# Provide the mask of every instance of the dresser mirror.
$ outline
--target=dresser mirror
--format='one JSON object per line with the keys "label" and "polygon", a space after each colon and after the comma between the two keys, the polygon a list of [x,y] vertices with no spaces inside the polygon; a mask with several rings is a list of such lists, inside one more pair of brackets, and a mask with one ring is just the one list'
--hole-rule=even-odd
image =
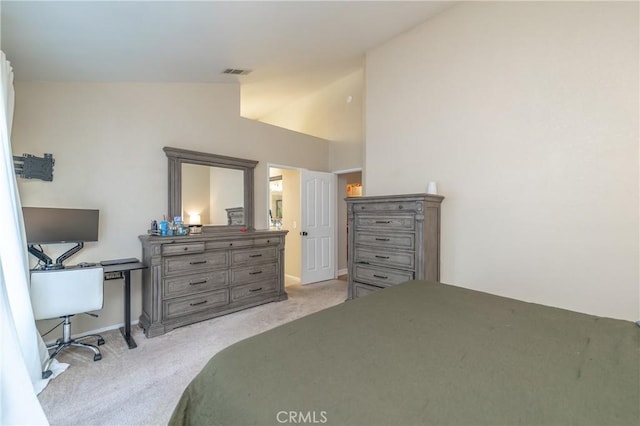
{"label": "dresser mirror", "polygon": [[254,170],[258,162],[256,161],[168,147],[163,147],[168,159],[169,184],[168,211],[170,219],[179,215],[187,225],[202,225],[204,232],[244,228],[254,230]]}

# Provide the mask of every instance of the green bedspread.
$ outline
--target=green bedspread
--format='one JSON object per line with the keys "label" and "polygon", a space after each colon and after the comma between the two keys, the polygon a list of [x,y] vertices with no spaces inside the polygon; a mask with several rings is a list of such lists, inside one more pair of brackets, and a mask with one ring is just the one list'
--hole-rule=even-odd
{"label": "green bedspread", "polygon": [[372,425],[640,425],[640,329],[632,322],[602,318],[514,300],[443,284],[412,281],[308,316],[237,343],[216,354],[185,391],[172,416],[170,424],[209,425],[299,424]]}

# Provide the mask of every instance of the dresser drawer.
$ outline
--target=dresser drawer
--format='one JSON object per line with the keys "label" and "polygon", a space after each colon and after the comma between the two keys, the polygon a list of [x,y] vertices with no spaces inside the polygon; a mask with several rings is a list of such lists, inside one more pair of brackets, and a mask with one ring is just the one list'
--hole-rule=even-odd
{"label": "dresser drawer", "polygon": [[277,263],[270,263],[234,269],[231,270],[231,285],[253,282],[263,280],[271,279],[276,277],[277,267]]}
{"label": "dresser drawer", "polygon": [[221,289],[192,296],[189,296],[173,299],[163,301],[163,315],[164,319],[169,319],[192,313],[206,310],[215,307],[225,305],[229,303],[229,289]]}
{"label": "dresser drawer", "polygon": [[355,224],[356,228],[378,230],[396,230],[413,231],[415,224],[415,216],[411,214],[401,215],[387,215],[357,214],[355,217]]}
{"label": "dresser drawer", "polygon": [[213,249],[234,248],[238,248],[251,247],[255,244],[253,239],[244,239],[242,240],[234,240],[214,241],[210,241],[206,242],[206,250]]}
{"label": "dresser drawer", "polygon": [[163,279],[163,297],[170,298],[208,291],[228,285],[228,270],[219,270],[200,274],[182,275],[178,277]]}
{"label": "dresser drawer", "polygon": [[231,265],[248,264],[266,262],[276,259],[277,253],[277,247],[263,247],[265,248],[260,248],[241,250],[237,250],[233,251],[231,255],[232,258]]}
{"label": "dresser drawer", "polygon": [[383,289],[380,287],[378,287],[370,285],[359,283],[353,283],[353,298],[357,298],[360,297],[365,296],[371,293]]}
{"label": "dresser drawer", "polygon": [[373,284],[377,286],[386,287],[402,283],[414,279],[414,273],[410,271],[403,271],[379,268],[373,267],[368,265],[356,264],[355,266],[354,279],[362,283]]}
{"label": "dresser drawer", "polygon": [[233,302],[248,298],[255,297],[267,293],[276,291],[277,286],[277,282],[274,278],[273,280],[264,281],[232,287],[231,290],[231,301]]}
{"label": "dresser drawer", "polygon": [[355,237],[355,243],[358,244],[370,245],[380,247],[398,248],[410,250],[413,250],[415,246],[415,236],[413,233],[399,234],[388,234],[374,233],[360,232]]}
{"label": "dresser drawer", "polygon": [[413,252],[388,251],[357,247],[355,251],[355,263],[362,263],[394,267],[396,268],[413,269],[415,265],[415,256]]}
{"label": "dresser drawer", "polygon": [[254,244],[256,247],[261,246],[273,245],[277,245],[280,243],[280,239],[276,237],[272,237],[268,238],[256,238]]}
{"label": "dresser drawer", "polygon": [[225,251],[216,251],[214,252],[207,252],[200,254],[184,256],[176,256],[168,257],[163,260],[164,273],[166,274],[198,272],[204,270],[213,269],[217,267],[223,267],[227,265],[228,253]]}
{"label": "dresser drawer", "polygon": [[162,246],[162,254],[165,256],[180,255],[198,253],[203,253],[205,249],[205,245],[204,242],[198,242],[194,243],[174,244],[166,244]]}

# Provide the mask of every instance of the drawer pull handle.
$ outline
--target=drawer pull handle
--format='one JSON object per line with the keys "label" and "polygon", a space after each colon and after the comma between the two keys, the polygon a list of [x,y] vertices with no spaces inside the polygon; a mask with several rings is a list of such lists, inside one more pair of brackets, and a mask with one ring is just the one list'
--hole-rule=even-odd
{"label": "drawer pull handle", "polygon": [[392,222],[389,220],[386,221],[378,220],[376,221],[375,222],[375,223],[380,224],[389,224]]}
{"label": "drawer pull handle", "polygon": [[388,238],[375,238],[376,241],[390,241],[390,239]]}
{"label": "drawer pull handle", "polygon": [[375,274],[373,275],[375,278],[384,279],[388,279],[388,277],[387,276],[383,276]]}
{"label": "drawer pull handle", "polygon": [[249,292],[255,292],[260,291],[264,288],[261,287],[260,288],[252,289],[249,290]]}
{"label": "drawer pull handle", "polygon": [[194,303],[190,303],[190,306],[195,306],[205,304],[207,303],[207,300],[205,300],[200,302]]}
{"label": "drawer pull handle", "polygon": [[248,256],[252,258],[262,257],[262,254],[257,254],[253,255]]}
{"label": "drawer pull handle", "polygon": [[257,275],[262,273],[263,272],[261,269],[260,271],[252,272],[249,273],[249,275]]}
{"label": "drawer pull handle", "polygon": [[208,280],[200,280],[202,281],[189,282],[189,285],[198,285],[207,283]]}
{"label": "drawer pull handle", "polygon": [[205,260],[201,261],[191,261],[190,264],[192,265],[205,264],[208,262]]}
{"label": "drawer pull handle", "polygon": [[391,257],[387,256],[376,255],[375,257],[381,259],[388,259]]}
{"label": "drawer pull handle", "polygon": [[183,250],[186,251],[188,250],[188,247],[184,247]]}

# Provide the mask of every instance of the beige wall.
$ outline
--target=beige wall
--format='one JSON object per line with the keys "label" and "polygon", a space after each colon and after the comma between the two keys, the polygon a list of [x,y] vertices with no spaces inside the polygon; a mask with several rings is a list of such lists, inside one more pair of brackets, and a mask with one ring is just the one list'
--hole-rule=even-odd
{"label": "beige wall", "polygon": [[[167,159],[161,147],[169,146],[257,160],[255,202],[257,228],[267,228],[267,202],[265,189],[268,179],[267,162],[299,165],[311,169],[326,170],[328,162],[328,143],[323,140],[241,118],[239,114],[239,89],[237,85],[211,84],[81,83],[31,83],[17,82],[12,144],[15,155],[52,153],[55,159],[54,182],[19,180],[20,195],[25,206],[99,208],[101,213],[99,242],[86,244],[85,249],[70,259],[71,263],[140,256],[141,250],[137,235],[145,233],[151,220],[161,218],[167,208]],[[120,281],[107,281],[105,287],[105,306],[97,320],[84,316],[76,317],[73,329],[75,333],[122,323],[122,286]],[[139,273],[133,273],[132,318],[137,319],[141,309]]]}
{"label": "beige wall", "polygon": [[638,116],[639,70],[638,3],[590,2],[470,2],[455,6],[417,28],[370,52],[367,59],[367,95],[365,187],[366,195],[424,192],[428,181],[435,180],[445,198],[442,211],[442,281],[526,300],[600,315],[635,320],[639,319],[639,183]]}
{"label": "beige wall", "polygon": [[364,74],[362,70],[358,70],[343,78],[281,109],[275,111],[260,119],[260,121],[318,137],[331,141],[329,159],[329,170],[334,171],[353,169],[362,167],[363,161],[363,139]]}

